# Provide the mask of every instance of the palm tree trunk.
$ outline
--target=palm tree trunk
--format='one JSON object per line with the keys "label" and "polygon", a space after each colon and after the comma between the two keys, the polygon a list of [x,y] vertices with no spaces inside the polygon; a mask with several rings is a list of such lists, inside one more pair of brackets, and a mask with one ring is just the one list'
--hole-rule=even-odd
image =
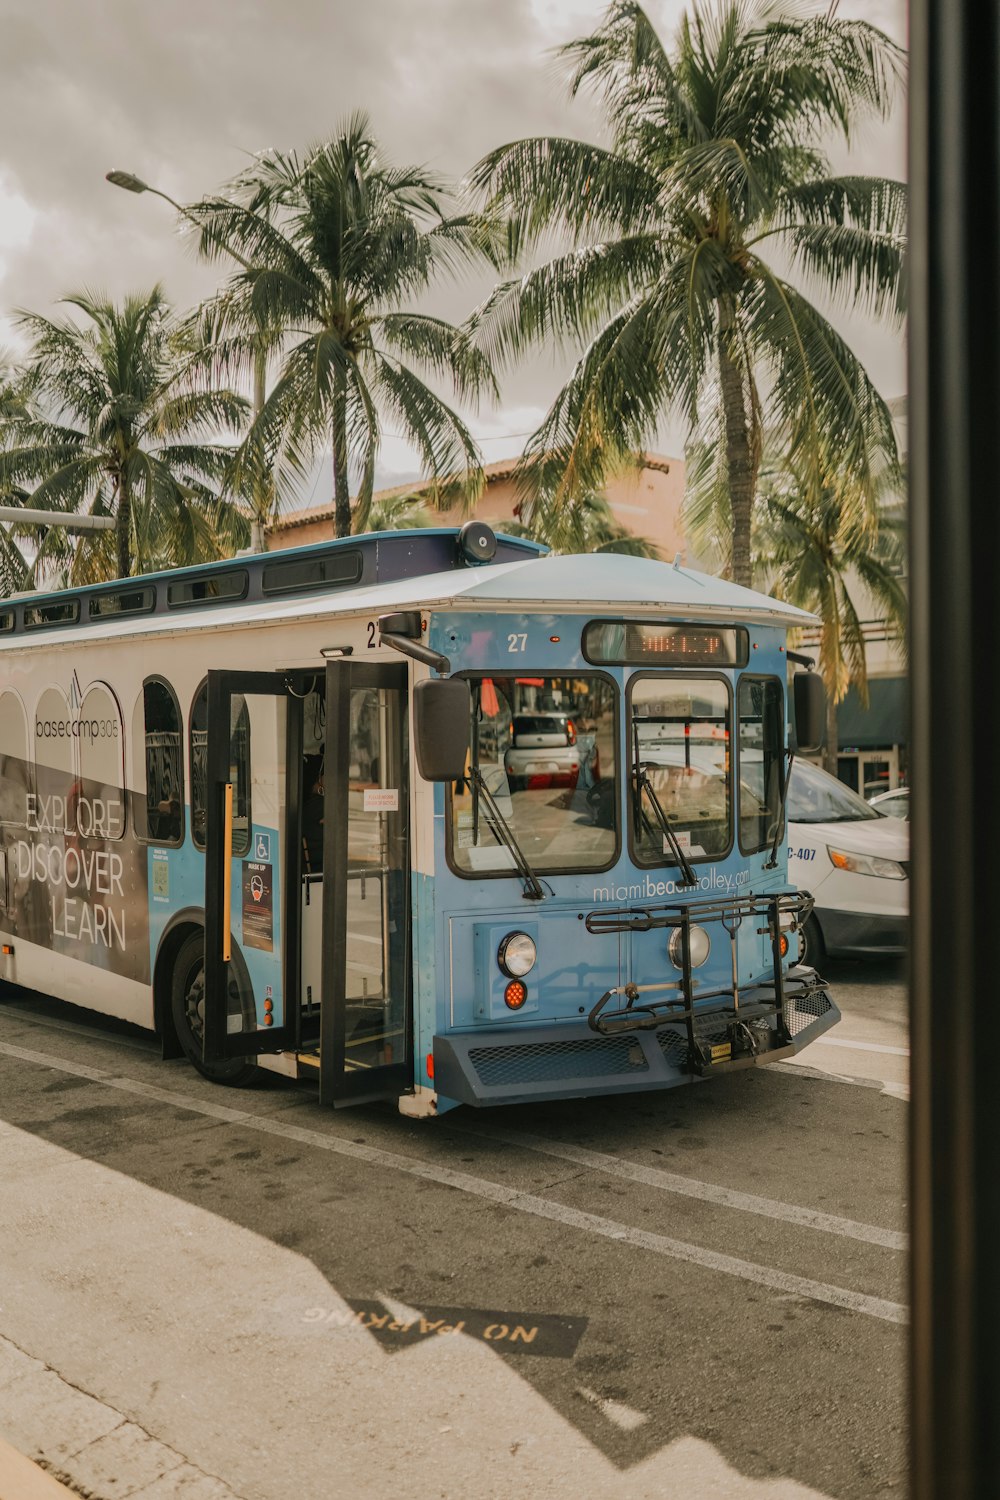
{"label": "palm tree trunk", "polygon": [[[251,505],[253,516],[251,531],[251,547],[254,552],[266,551],[265,529],[271,517],[272,497],[270,475],[265,472],[262,453],[257,453],[255,461]],[[259,344],[254,350],[253,360],[254,368],[253,422],[258,420],[265,404],[266,396],[266,354]]]}
{"label": "palm tree trunk", "polygon": [[116,516],[116,534],[118,577],[123,578],[129,577],[131,572],[131,535],[132,515],[131,492],[126,477],[123,472],[119,477],[118,486],[118,500]]}
{"label": "palm tree trunk", "polygon": [[732,550],[731,577],[734,582],[746,587],[752,587],[751,542],[751,519],[755,480],[742,370],[731,357],[729,340],[735,323],[735,310],[730,298],[721,298],[720,305],[719,369],[723,408],[727,469],[732,519]]}
{"label": "palm tree trunk", "polygon": [[837,704],[834,694],[828,688],[827,693],[826,722],[826,732],[824,754],[824,768],[832,775],[836,776],[838,771],[838,741]]}
{"label": "palm tree trunk", "polygon": [[348,468],[347,415],[347,384],[346,371],[338,368],[335,374],[333,405],[333,453],[335,514],[334,525],[334,534],[337,538],[351,536],[351,515]]}

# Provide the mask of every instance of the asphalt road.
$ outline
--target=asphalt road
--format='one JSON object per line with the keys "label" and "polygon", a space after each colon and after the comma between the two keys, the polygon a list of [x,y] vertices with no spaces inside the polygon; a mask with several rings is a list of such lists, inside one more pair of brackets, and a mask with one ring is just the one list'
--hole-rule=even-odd
{"label": "asphalt road", "polygon": [[905,1492],[905,992],[899,967],[839,965],[828,976],[846,1019],[801,1060],[669,1092],[406,1121],[388,1107],[322,1111],[308,1087],[273,1079],[245,1092],[213,1088],[181,1062],[161,1063],[145,1034],[17,993],[0,1005],[0,1150],[3,1166],[0,1315],[0,1433],[97,1494],[303,1500],[331,1495],[564,1496],[875,1500]]}

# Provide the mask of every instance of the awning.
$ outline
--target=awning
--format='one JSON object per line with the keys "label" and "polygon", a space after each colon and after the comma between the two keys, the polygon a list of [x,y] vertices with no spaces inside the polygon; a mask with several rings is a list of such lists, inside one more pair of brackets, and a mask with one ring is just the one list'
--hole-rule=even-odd
{"label": "awning", "polygon": [[884,748],[907,743],[907,681],[905,677],[889,678],[869,678],[869,708],[863,708],[853,686],[837,709],[838,742],[840,750],[857,749]]}

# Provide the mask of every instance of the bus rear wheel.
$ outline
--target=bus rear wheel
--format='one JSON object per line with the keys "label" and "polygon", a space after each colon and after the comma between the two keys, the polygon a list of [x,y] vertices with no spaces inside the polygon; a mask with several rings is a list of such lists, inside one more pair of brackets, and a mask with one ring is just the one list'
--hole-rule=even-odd
{"label": "bus rear wheel", "polygon": [[[255,1079],[259,1070],[249,1058],[232,1058],[221,1062],[205,1063],[202,1057],[202,1044],[204,1029],[204,932],[197,932],[188,937],[178,950],[171,977],[171,1014],[179,1043],[189,1062],[204,1076],[213,1082],[234,1087],[244,1086]],[[249,977],[236,950],[229,971],[228,1015],[240,1017],[243,1027],[249,1027],[253,1004]]]}

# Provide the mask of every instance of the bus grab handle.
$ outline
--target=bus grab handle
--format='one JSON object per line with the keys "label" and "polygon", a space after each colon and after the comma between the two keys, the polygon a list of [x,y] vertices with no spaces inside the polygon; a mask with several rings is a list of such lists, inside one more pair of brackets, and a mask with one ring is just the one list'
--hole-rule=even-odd
{"label": "bus grab handle", "polygon": [[231,960],[231,906],[232,884],[233,810],[233,784],[227,781],[224,785],[223,849],[223,904],[221,928],[222,932],[222,960],[227,963]]}

